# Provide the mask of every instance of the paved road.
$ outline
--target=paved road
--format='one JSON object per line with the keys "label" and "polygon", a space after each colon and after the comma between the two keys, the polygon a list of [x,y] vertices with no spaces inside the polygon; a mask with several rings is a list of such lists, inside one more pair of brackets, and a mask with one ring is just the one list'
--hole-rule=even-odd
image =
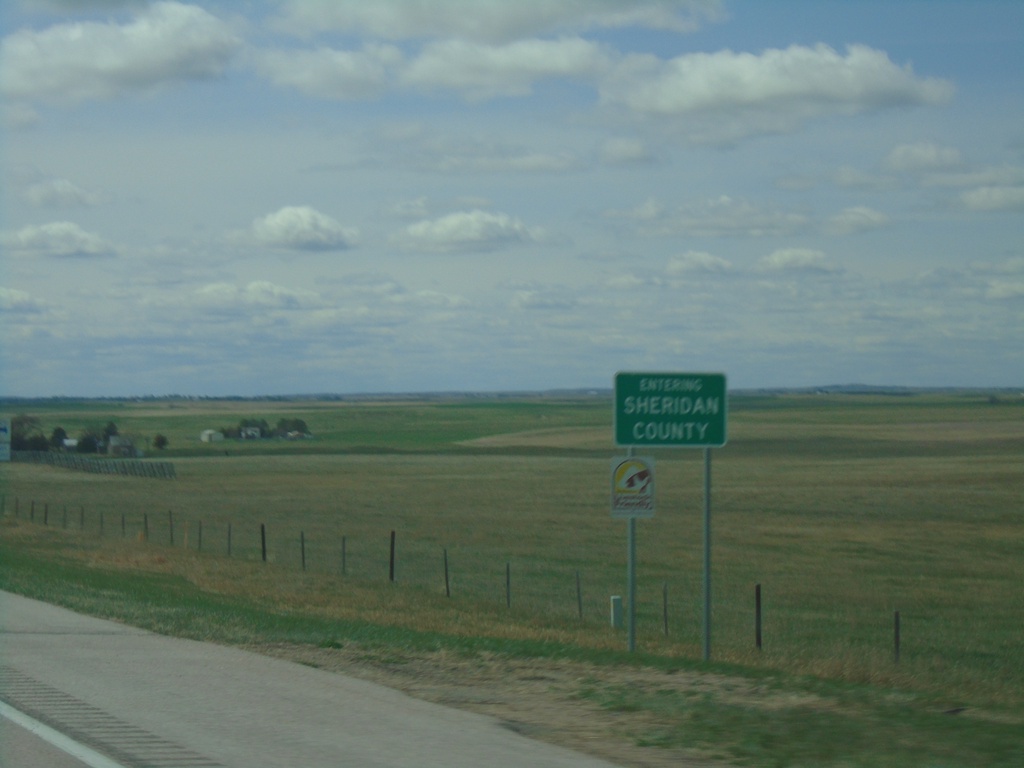
{"label": "paved road", "polygon": [[[489,764],[506,768],[612,768],[608,763],[524,738],[502,727],[492,719],[423,702],[375,684],[235,649],[165,637],[86,616],[0,591],[0,701],[128,768],[143,765],[159,768],[278,768],[282,766],[376,768],[474,768]],[[33,736],[4,721],[0,734],[14,733],[23,749],[32,752]],[[30,768],[43,763],[0,752],[5,768]]]}
{"label": "paved road", "polygon": [[7,768],[89,768],[89,766],[4,716],[0,716],[0,766]]}

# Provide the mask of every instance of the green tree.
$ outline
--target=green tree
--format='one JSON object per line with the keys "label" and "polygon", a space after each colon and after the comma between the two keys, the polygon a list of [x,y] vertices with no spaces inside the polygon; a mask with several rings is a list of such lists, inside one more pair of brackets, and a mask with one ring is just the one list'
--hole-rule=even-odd
{"label": "green tree", "polygon": [[64,442],[68,437],[66,430],[62,427],[57,426],[52,433],[49,442],[51,448],[59,450],[63,448]]}
{"label": "green tree", "polygon": [[103,443],[102,436],[94,430],[84,430],[80,435],[78,439],[77,452],[82,453],[97,453],[99,448]]}
{"label": "green tree", "polygon": [[154,447],[159,450],[164,450],[168,445],[168,441],[167,437],[162,434],[157,434],[154,438],[153,443]]}
{"label": "green tree", "polygon": [[285,436],[291,433],[296,432],[302,434],[308,434],[309,430],[305,421],[301,419],[295,418],[290,419],[283,418],[278,421],[275,432],[278,436]]}
{"label": "green tree", "polygon": [[242,419],[239,424],[239,433],[246,429],[254,428],[258,429],[261,437],[265,437],[270,434],[270,428],[268,422],[264,419],[259,419],[252,418],[248,419]]}
{"label": "green tree", "polygon": [[41,452],[49,451],[50,445],[46,437],[41,432],[27,437],[24,443],[24,450],[30,451]]}
{"label": "green tree", "polygon": [[118,426],[110,420],[104,428],[102,433],[104,441],[108,441],[110,437],[119,435]]}
{"label": "green tree", "polygon": [[[40,422],[38,418],[27,414],[19,414],[11,419],[11,450],[40,450],[33,446],[38,445],[38,438],[43,438],[43,443],[47,443],[40,427]],[[48,445],[41,450],[47,450]]]}

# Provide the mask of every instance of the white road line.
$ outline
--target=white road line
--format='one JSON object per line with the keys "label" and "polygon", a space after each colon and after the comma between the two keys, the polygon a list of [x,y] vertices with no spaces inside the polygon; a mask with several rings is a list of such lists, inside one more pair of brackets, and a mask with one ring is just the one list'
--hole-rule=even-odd
{"label": "white road line", "polygon": [[92,768],[125,768],[127,767],[76,741],[14,708],[4,702],[0,701],[0,716],[4,717],[29,731]]}

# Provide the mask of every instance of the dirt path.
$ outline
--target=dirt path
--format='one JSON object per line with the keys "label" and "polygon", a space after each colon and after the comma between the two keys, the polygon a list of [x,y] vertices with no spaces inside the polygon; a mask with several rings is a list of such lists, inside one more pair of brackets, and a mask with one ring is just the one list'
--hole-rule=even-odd
{"label": "dirt path", "polygon": [[493,717],[508,728],[530,738],[545,741],[608,760],[625,768],[722,768],[727,764],[710,760],[695,751],[638,746],[637,737],[656,724],[644,712],[609,711],[580,695],[584,689],[608,686],[648,684],[685,690],[703,689],[714,682],[703,676],[639,668],[619,669],[559,660],[522,660],[497,657],[464,657],[446,652],[409,656],[371,652],[355,647],[333,649],[285,644],[253,646],[250,650],[312,666],[373,681],[421,699]]}

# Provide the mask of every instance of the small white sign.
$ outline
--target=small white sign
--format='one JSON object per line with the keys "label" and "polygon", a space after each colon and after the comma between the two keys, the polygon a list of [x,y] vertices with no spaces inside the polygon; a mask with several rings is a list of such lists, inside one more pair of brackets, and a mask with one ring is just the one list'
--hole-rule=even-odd
{"label": "small white sign", "polygon": [[652,458],[640,457],[619,457],[612,460],[612,473],[611,514],[613,518],[652,518],[654,514],[654,463]]}

